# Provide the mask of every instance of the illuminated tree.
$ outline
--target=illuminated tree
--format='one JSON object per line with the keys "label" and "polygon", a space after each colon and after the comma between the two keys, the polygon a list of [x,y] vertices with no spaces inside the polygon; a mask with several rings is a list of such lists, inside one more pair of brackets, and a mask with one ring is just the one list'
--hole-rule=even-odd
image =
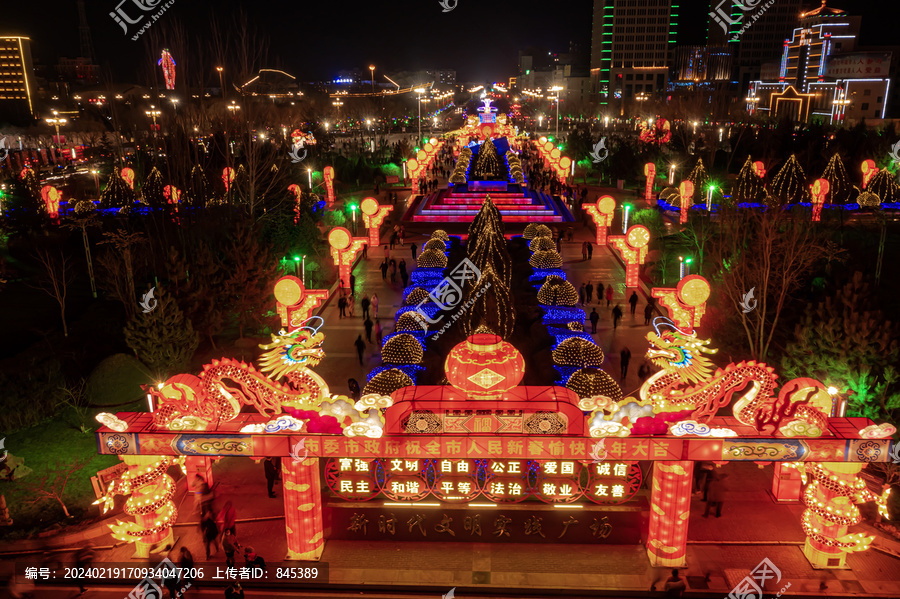
{"label": "illuminated tree", "polygon": [[701,158],[699,158],[695,166],[686,179],[690,181],[694,184],[694,190],[693,201],[702,201],[697,198],[705,198],[707,188],[709,184],[710,180],[709,176]]}
{"label": "illuminated tree", "polygon": [[153,167],[148,175],[141,188],[141,192],[143,203],[151,207],[156,208],[161,207],[166,205],[166,200],[164,194],[164,188],[162,176],[157,168]]}
{"label": "illuminated tree", "polygon": [[811,202],[811,192],[804,172],[795,155],[792,155],[773,178],[771,186],[772,197],[781,206],[803,202],[807,203]]}
{"label": "illuminated tree", "polygon": [[859,189],[854,186],[849,179],[843,162],[839,154],[835,153],[832,157],[823,173],[822,178],[826,179],[829,183],[829,190],[828,197],[832,204],[845,204],[855,201],[855,197],[859,194]]}
{"label": "illuminated tree", "polygon": [[900,378],[894,366],[900,362],[900,327],[885,318],[884,313],[876,308],[873,289],[860,272],[856,272],[849,281],[832,296],[819,303],[808,305],[803,318],[796,327],[793,341],[787,345],[782,364],[786,377],[812,377],[849,394],[848,416],[863,416],[877,420],[892,419],[900,405]]}
{"label": "illuminated tree", "polygon": [[215,196],[203,169],[199,165],[194,167],[191,173],[191,185],[188,191],[188,203],[193,206],[198,207],[205,207],[214,201]]}
{"label": "illuminated tree", "polygon": [[503,232],[503,225],[499,211],[488,196],[469,228],[469,234],[466,248],[470,260],[482,271],[491,266],[507,288],[510,284],[512,268],[511,259]]}
{"label": "illuminated tree", "polygon": [[482,276],[480,281],[472,287],[470,293],[466,296],[467,304],[471,302],[464,316],[464,329],[466,336],[481,332],[488,332],[498,335],[505,340],[511,336],[515,325],[515,312],[512,297],[507,287],[492,268],[488,268],[482,271]]}
{"label": "illuminated tree", "polygon": [[486,139],[481,146],[475,160],[475,164],[470,173],[470,179],[475,180],[503,180],[506,178],[504,173],[505,168],[501,163],[495,146],[490,139]]}
{"label": "illuminated tree", "polygon": [[178,306],[173,296],[162,287],[157,287],[155,291],[156,307],[149,311],[142,311],[129,320],[124,329],[125,342],[134,352],[138,359],[149,368],[158,380],[162,381],[173,375],[187,370],[190,365],[190,361],[199,344],[199,336]]}
{"label": "illuminated tree", "polygon": [[128,186],[115,170],[111,175],[106,187],[100,195],[100,206],[102,209],[113,208],[129,208],[133,205],[135,197],[134,191]]}
{"label": "illuminated tree", "polygon": [[765,183],[756,173],[752,164],[752,158],[748,156],[739,174],[732,190],[732,197],[731,199],[733,203],[760,203],[765,197]]}

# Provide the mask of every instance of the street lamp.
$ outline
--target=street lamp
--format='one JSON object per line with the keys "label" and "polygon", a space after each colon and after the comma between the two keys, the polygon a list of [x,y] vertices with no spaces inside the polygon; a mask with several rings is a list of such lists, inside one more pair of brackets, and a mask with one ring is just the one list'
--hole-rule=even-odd
{"label": "street lamp", "polygon": [[357,232],[357,226],[356,211],[357,207],[355,204],[351,204],[350,207],[352,216],[353,226],[353,230],[354,236]]}
{"label": "street lamp", "polygon": [[99,182],[99,170],[97,169],[91,169],[89,173],[93,176],[95,183],[97,196],[99,197],[100,193]]}
{"label": "street lamp", "polygon": [[173,111],[174,109],[177,113],[177,105],[179,101],[177,98],[171,98],[170,100],[173,104]]}
{"label": "street lamp", "polygon": [[55,126],[56,134],[56,145],[59,149],[59,138],[60,140],[59,126],[67,124],[67,119],[58,117],[58,111],[52,111],[54,117],[45,119],[48,124]]}
{"label": "street lamp", "polygon": [[718,133],[719,131],[719,141],[722,142],[723,140],[723,136],[724,130],[723,128],[719,128]]}
{"label": "street lamp", "polygon": [[236,112],[236,111],[240,109],[240,106],[235,104],[235,100],[234,102],[233,100],[231,104],[227,106],[228,110],[231,111],[232,115],[235,116]]}
{"label": "street lamp", "polygon": [[541,115],[538,117],[539,123],[539,129],[543,127],[542,126],[543,115]]}
{"label": "street lamp", "polygon": [[372,90],[374,93],[374,74],[375,66],[370,64],[369,69],[371,73]]}
{"label": "street lamp", "polygon": [[675,170],[676,166],[672,163],[670,166],[670,171],[668,183],[669,186],[673,185],[674,181]]}
{"label": "street lamp", "polygon": [[221,98],[222,96],[223,100],[225,96],[225,91],[223,79],[223,67],[217,65],[216,69],[218,73],[220,81]]}
{"label": "street lamp", "polygon": [[710,184],[708,188],[707,201],[707,210],[710,210],[712,197],[713,193],[716,188],[714,184]]}
{"label": "street lamp", "polygon": [[425,89],[420,87],[413,90],[418,94],[418,140],[421,140],[421,96],[425,91]]}
{"label": "street lamp", "polygon": [[604,125],[607,129],[608,128],[609,122],[609,116],[604,116]]}
{"label": "street lamp", "polygon": [[311,168],[307,168],[308,173],[308,177],[309,185],[310,192],[312,192],[312,174]]}
{"label": "street lamp", "polygon": [[695,121],[692,123],[693,127],[693,134],[696,134],[696,129],[698,125],[698,123],[699,122]]}
{"label": "street lamp", "polygon": [[623,234],[625,234],[628,228],[630,211],[632,207],[631,205],[627,203],[623,205]]}
{"label": "street lamp", "polygon": [[560,95],[559,93],[563,88],[559,86],[552,86],[549,91],[556,91],[557,93],[554,99],[556,100],[556,132],[557,138],[559,135],[559,109]]}
{"label": "street lamp", "polygon": [[161,111],[157,110],[154,105],[151,105],[151,110],[144,112],[147,116],[152,118],[153,127],[154,133],[154,137],[156,137],[156,118],[161,115]]}

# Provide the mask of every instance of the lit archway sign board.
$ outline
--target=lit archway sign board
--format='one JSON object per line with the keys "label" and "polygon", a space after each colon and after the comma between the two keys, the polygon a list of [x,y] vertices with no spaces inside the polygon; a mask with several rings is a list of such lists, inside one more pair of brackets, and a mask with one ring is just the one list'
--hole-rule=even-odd
{"label": "lit archway sign board", "polygon": [[485,480],[483,493],[484,497],[496,502],[509,503],[519,503],[532,495],[529,486],[527,477],[528,469],[528,460],[498,460],[490,459],[485,461]]}
{"label": "lit archway sign board", "polygon": [[481,486],[478,479],[484,480],[483,472],[479,477],[479,471],[483,466],[483,461],[472,459],[441,459],[432,461],[431,470],[434,474],[434,481],[432,487],[432,494],[439,500],[448,502],[463,503],[473,500],[481,494]]}
{"label": "lit archway sign board", "polygon": [[545,503],[571,503],[582,497],[584,493],[584,488],[582,483],[583,463],[573,460],[551,460],[547,461],[529,461],[529,478],[534,477],[535,481],[534,492],[535,496]]}
{"label": "lit archway sign board", "polygon": [[369,458],[329,458],[325,466],[325,477],[326,483],[333,493],[344,499],[351,501],[364,501],[372,499],[382,492],[385,479],[384,467],[381,460]]}
{"label": "lit archway sign board", "polygon": [[432,489],[431,485],[434,480],[433,461],[425,459],[397,458],[384,458],[383,462],[386,475],[383,492],[385,496],[394,501],[418,501],[423,499],[431,493]]}
{"label": "lit archway sign board", "polygon": [[639,463],[635,462],[602,462],[589,464],[590,481],[585,491],[585,497],[595,503],[607,505],[614,505],[624,503],[631,499],[641,487],[642,473]]}

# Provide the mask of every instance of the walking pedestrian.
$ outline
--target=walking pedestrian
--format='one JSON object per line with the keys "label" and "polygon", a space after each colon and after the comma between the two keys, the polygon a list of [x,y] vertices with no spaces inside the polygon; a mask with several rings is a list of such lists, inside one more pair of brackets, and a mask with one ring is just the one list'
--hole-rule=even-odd
{"label": "walking pedestrian", "polygon": [[392,257],[389,264],[390,268],[390,282],[393,283],[396,281],[397,267],[397,263]]}
{"label": "walking pedestrian", "polygon": [[397,241],[398,234],[396,232],[392,232],[389,239],[390,249],[393,250]]}
{"label": "walking pedestrian", "polygon": [[231,501],[230,500],[225,503],[223,509],[218,513],[217,520],[222,531],[231,531],[232,534],[236,534],[236,511]]}
{"label": "walking pedestrian", "polygon": [[585,295],[587,304],[592,303],[594,288],[589,280],[585,288]]}
{"label": "walking pedestrian", "polygon": [[684,579],[680,577],[677,569],[672,569],[672,576],[665,581],[664,590],[667,598],[677,599],[682,597],[686,587],[686,583]]}
{"label": "walking pedestrian", "polygon": [[631,306],[631,314],[634,318],[636,309],[639,299],[638,296],[634,290],[628,301]]}
{"label": "walking pedestrian", "polygon": [[277,472],[277,469],[273,457],[268,457],[264,459],[264,468],[267,485],[268,496],[271,498],[275,498],[276,496],[273,489]]}
{"label": "walking pedestrian", "polygon": [[245,564],[248,567],[258,567],[264,570],[266,569],[266,565],[265,561],[261,556],[257,554],[253,548],[248,546],[244,548]]}
{"label": "walking pedestrian", "polygon": [[181,554],[179,562],[180,573],[179,586],[183,589],[190,585],[191,579],[190,573],[194,570],[195,561],[191,553],[188,548],[183,546],[180,550],[180,554]]}
{"label": "walking pedestrian", "polygon": [[368,319],[369,315],[369,310],[371,303],[370,299],[369,299],[367,294],[364,294],[361,300],[362,318]]}
{"label": "walking pedestrian", "polygon": [[706,508],[703,517],[708,518],[710,510],[713,505],[716,507],[716,518],[721,517],[722,506],[724,495],[723,479],[727,476],[713,471],[711,475],[708,487]]}
{"label": "walking pedestrian", "polygon": [[621,373],[621,380],[624,385],[624,381],[625,382],[630,361],[631,357],[631,353],[628,347],[624,346],[620,353]]}
{"label": "walking pedestrian", "polygon": [[[218,542],[219,528],[211,510],[204,510],[201,520],[200,526],[202,533],[202,537],[204,541],[207,560],[218,552],[219,546]],[[210,553],[210,545],[214,545],[215,551]]]}
{"label": "walking pedestrian", "polygon": [[[91,567],[95,557],[94,544],[89,541],[78,550],[75,557],[76,567],[77,572],[83,572]],[[86,592],[86,588],[85,584],[87,579],[85,576],[79,576],[78,581],[81,595]]]}
{"label": "walking pedestrian", "polygon": [[389,250],[388,245],[384,245],[384,254],[385,262],[386,264],[388,257],[389,259],[390,254]]}
{"label": "walking pedestrian", "polygon": [[399,229],[399,242],[401,247],[403,247],[404,246],[405,228],[402,224]]}
{"label": "walking pedestrian", "polygon": [[192,487],[195,499],[195,505],[199,512],[202,513],[205,507],[211,506],[212,502],[214,496],[210,487],[204,477],[200,475],[196,475],[193,482]]}
{"label": "walking pedestrian", "polygon": [[592,327],[592,334],[597,334],[597,324],[599,320],[599,315],[596,311],[596,308],[594,308],[589,316]]}
{"label": "walking pedestrian", "polygon": [[360,396],[360,387],[358,381],[351,377],[348,381],[348,388],[351,396],[355,401],[359,400]]}
{"label": "walking pedestrian", "polygon": [[607,308],[610,304],[613,297],[613,291],[612,284],[611,284],[606,287],[606,291],[605,293],[607,304]]}
{"label": "walking pedestrian", "polygon": [[355,292],[355,285],[356,279],[355,275],[351,273],[349,279],[349,281],[350,295],[353,296]]}
{"label": "walking pedestrian", "polygon": [[587,241],[584,241],[582,245],[582,253],[583,261],[587,261]]}
{"label": "walking pedestrian", "polygon": [[648,326],[651,324],[651,320],[653,312],[653,305],[648,302],[644,309],[644,317],[645,321],[643,325]]}
{"label": "walking pedestrian", "polygon": [[589,240],[587,243],[587,248],[588,260],[592,260],[593,246],[592,244]]}
{"label": "walking pedestrian", "polygon": [[370,318],[366,317],[364,323],[366,338],[367,343],[372,343],[372,339],[371,336],[374,324]]}
{"label": "walking pedestrian", "polygon": [[379,303],[377,294],[373,294],[371,301],[372,315],[377,321],[378,315],[378,307]]}
{"label": "walking pedestrian", "polygon": [[406,288],[408,283],[409,277],[407,270],[405,259],[401,259],[399,266],[399,270],[403,287]]}
{"label": "walking pedestrian", "polygon": [[365,343],[362,338],[362,335],[359,335],[357,339],[354,343],[356,347],[359,359],[360,366],[363,364],[363,356],[365,348]]}
{"label": "walking pedestrian", "polygon": [[710,481],[710,475],[715,471],[715,464],[711,461],[701,461],[695,467],[695,488],[694,495],[701,496],[703,501],[707,501],[707,494]]}
{"label": "walking pedestrian", "polygon": [[232,568],[235,564],[235,558],[234,560],[235,552],[241,547],[236,538],[236,537],[231,530],[225,530],[222,541],[222,547],[226,556],[226,565]]}
{"label": "walking pedestrian", "polygon": [[596,288],[596,292],[598,303],[599,304],[601,304],[604,296],[604,286],[602,282],[598,281]]}
{"label": "walking pedestrian", "polygon": [[623,313],[621,307],[617,304],[612,311],[614,327],[614,330],[616,330],[618,322],[622,317]]}
{"label": "walking pedestrian", "polygon": [[382,275],[382,280],[386,280],[387,276],[388,266],[388,259],[386,256],[379,268],[380,268]]}
{"label": "walking pedestrian", "polygon": [[578,291],[579,299],[579,303],[584,306],[585,300],[585,286],[586,285],[582,284]]}
{"label": "walking pedestrian", "polygon": [[347,311],[348,317],[352,318],[355,316],[354,314],[355,298],[351,290],[346,299],[347,299]]}
{"label": "walking pedestrian", "polygon": [[417,245],[414,243],[412,243],[411,246],[412,259],[414,260],[416,259],[417,251]]}
{"label": "walking pedestrian", "polygon": [[343,319],[346,315],[347,299],[343,296],[341,296],[338,301],[339,314],[339,318]]}

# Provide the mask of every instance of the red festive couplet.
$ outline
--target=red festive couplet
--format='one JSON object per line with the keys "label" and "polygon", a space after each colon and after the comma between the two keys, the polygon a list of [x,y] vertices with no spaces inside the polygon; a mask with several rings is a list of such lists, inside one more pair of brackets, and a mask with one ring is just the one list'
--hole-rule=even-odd
{"label": "red festive couplet", "polygon": [[602,246],[607,244],[607,230],[612,220],[612,216],[616,207],[615,199],[611,196],[606,195],[599,198],[596,205],[592,204],[584,206],[584,210],[591,216],[596,228],[596,244]]}
{"label": "red festive couplet", "polygon": [[377,247],[380,242],[380,237],[379,233],[381,224],[389,212],[393,210],[393,206],[389,205],[381,206],[375,198],[371,197],[367,197],[362,200],[360,207],[363,217],[364,224],[368,230],[369,237],[368,240],[370,247]]}
{"label": "red festive couplet", "polygon": [[608,236],[609,245],[618,251],[626,265],[626,287],[637,287],[639,282],[639,270],[647,255],[650,238],[650,231],[642,225],[636,225],[629,228],[625,236]]}
{"label": "red festive couplet", "polygon": [[351,270],[352,265],[358,251],[362,249],[369,241],[365,238],[354,238],[346,228],[340,227],[336,227],[328,234],[328,239],[335,265],[339,267],[340,284],[342,288],[349,287]]}
{"label": "red festive couplet", "polygon": [[277,312],[281,319],[282,325],[290,334],[300,327],[303,322],[309,318],[313,310],[321,305],[327,299],[329,294],[328,290],[315,289],[307,290],[299,278],[290,275],[281,278],[275,283],[274,294],[276,300]]}
{"label": "red festive couplet", "polygon": [[679,185],[680,203],[680,224],[685,224],[688,219],[688,211],[692,204],[694,189],[694,184],[690,181],[684,181]]}
{"label": "red festive couplet", "polygon": [[819,222],[821,214],[822,208],[825,202],[826,196],[829,191],[830,185],[826,179],[818,179],[811,185],[812,197],[812,222]]}
{"label": "red festive couplet", "polygon": [[772,494],[776,501],[782,502],[797,501],[800,499],[801,486],[802,486],[801,475],[798,469],[784,462],[774,462],[775,467],[775,471],[773,479]]}
{"label": "red festive couplet", "polygon": [[333,184],[334,178],[334,169],[330,166],[326,166],[324,169],[324,178],[326,186],[326,203],[328,207],[332,206],[335,200],[334,188]]}
{"label": "red festive couplet", "polygon": [[755,174],[761,178],[765,178],[766,170],[763,162],[757,161],[752,163],[752,167]]}
{"label": "red festive couplet", "polygon": [[874,175],[880,170],[876,166],[874,160],[868,159],[862,162],[861,166],[861,170],[863,175],[862,186],[863,190],[865,190],[869,182]]}
{"label": "red festive couplet", "polygon": [[687,332],[692,332],[699,324],[705,313],[706,303],[710,295],[711,288],[707,280],[699,275],[688,275],[680,281],[675,289],[667,288],[651,288],[651,296],[660,300],[660,305],[668,311],[669,318],[681,329]]}
{"label": "red festive couplet", "polygon": [[645,200],[652,201],[653,197],[653,184],[656,173],[655,163],[646,163],[644,169],[644,173],[646,177],[645,194]]}
{"label": "red festive couplet", "polygon": [[306,457],[303,460],[291,457],[282,459],[282,476],[283,482],[285,523],[288,552],[285,560],[317,561],[321,558],[324,548],[324,535],[322,509],[322,499],[318,458]]}
{"label": "red festive couplet", "polygon": [[686,545],[690,505],[693,461],[659,461],[654,464],[647,548],[648,555],[652,566],[659,567],[678,567],[686,564]]}

